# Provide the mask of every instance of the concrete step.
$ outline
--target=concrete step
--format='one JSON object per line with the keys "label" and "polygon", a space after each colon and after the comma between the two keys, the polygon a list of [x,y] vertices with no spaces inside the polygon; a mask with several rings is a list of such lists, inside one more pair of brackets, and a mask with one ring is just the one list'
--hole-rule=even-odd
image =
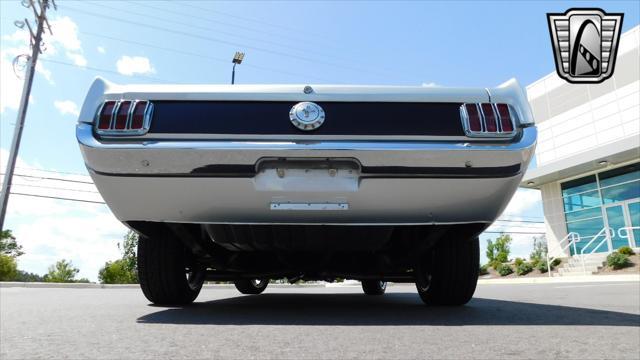
{"label": "concrete step", "polygon": [[586,271],[588,272],[578,272],[560,273],[555,273],[552,275],[553,277],[572,276],[587,276],[592,275],[596,272],[592,272]]}
{"label": "concrete step", "polygon": [[586,272],[593,273],[598,271],[598,268],[592,267],[586,267],[585,269],[581,269],[583,268],[569,270],[565,269],[559,269],[557,273],[562,274],[573,274]]}
{"label": "concrete step", "polygon": [[[584,265],[587,266],[604,266],[602,265],[606,262],[602,261],[585,261]],[[582,267],[584,263],[580,262],[575,262],[577,263],[568,263],[561,267],[569,268],[572,267]]]}

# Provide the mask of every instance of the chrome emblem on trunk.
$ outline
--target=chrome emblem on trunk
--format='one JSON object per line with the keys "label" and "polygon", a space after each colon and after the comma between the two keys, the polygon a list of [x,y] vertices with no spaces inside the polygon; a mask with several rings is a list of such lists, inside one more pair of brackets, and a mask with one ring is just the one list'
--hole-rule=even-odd
{"label": "chrome emblem on trunk", "polygon": [[323,123],[325,119],[325,114],[322,108],[318,105],[312,102],[300,102],[292,107],[290,111],[290,120],[294,126],[302,130],[307,131],[314,130],[320,127]]}

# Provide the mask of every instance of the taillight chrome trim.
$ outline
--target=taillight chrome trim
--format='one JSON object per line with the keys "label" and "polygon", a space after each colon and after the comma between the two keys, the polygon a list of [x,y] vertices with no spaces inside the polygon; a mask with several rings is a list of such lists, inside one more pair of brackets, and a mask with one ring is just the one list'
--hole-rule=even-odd
{"label": "taillight chrome trim", "polygon": [[[516,118],[515,120],[516,113],[510,104],[506,104],[509,112],[509,115],[512,131],[503,131],[502,118],[500,114],[496,103],[483,103],[486,104],[490,104],[493,111],[496,123],[496,131],[494,132],[487,131],[486,117],[482,108],[482,103],[465,103],[460,106],[460,115],[464,131],[467,137],[492,138],[510,138],[516,135],[517,131],[516,125]],[[481,127],[481,131],[475,131],[471,130],[469,119],[469,115],[466,108],[468,104],[470,106],[475,106],[480,118]]]}
{"label": "taillight chrome trim", "polygon": [[[136,136],[145,135],[149,130],[154,108],[153,103],[147,100],[130,100],[124,99],[122,100],[115,100],[114,108],[112,111],[109,125],[109,129],[99,129],[99,123],[100,115],[106,103],[113,100],[104,101],[99,107],[94,118],[94,125],[93,127],[96,134],[108,136]],[[127,118],[124,129],[115,129],[116,117],[123,102],[129,102],[131,103],[127,113]],[[146,104],[143,113],[143,117],[142,128],[138,129],[131,129],[133,119],[134,111],[138,103],[145,102]]]}

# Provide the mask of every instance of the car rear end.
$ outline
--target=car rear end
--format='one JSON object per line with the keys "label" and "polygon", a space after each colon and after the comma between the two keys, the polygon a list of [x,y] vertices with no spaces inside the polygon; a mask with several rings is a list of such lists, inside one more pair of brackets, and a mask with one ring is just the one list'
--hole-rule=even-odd
{"label": "car rear end", "polygon": [[77,136],[84,159],[96,186],[117,218],[141,234],[138,246],[138,275],[144,295],[155,304],[186,304],[196,299],[204,280],[233,281],[242,294],[262,293],[271,279],[334,281],[339,278],[360,280],[366,295],[383,295],[387,281],[416,283],[418,294],[427,305],[464,305],[472,296],[477,282],[479,262],[478,235],[500,215],[515,191],[533,153],[537,135],[524,94],[514,80],[492,89],[367,86],[293,85],[198,86],[166,85],[113,85],[99,79],[92,85],[80,115]]}
{"label": "car rear end", "polygon": [[[227,86],[137,85],[119,86],[97,79],[90,89],[79,119],[77,135],[86,164],[99,190],[116,217],[124,222],[140,221],[209,224],[308,224],[343,225],[491,223],[498,217],[515,191],[533,153],[537,133],[524,94],[514,80],[492,89],[302,85],[239,85]],[[325,119],[316,129],[301,129],[290,120],[291,108],[302,102],[311,102],[324,112]]]}

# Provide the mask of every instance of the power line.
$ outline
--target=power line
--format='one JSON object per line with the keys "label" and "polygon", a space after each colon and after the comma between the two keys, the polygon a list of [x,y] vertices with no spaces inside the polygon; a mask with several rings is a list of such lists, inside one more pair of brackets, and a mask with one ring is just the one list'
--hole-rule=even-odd
{"label": "power line", "polygon": [[[299,28],[290,27],[279,24],[272,23],[257,19],[253,18],[244,17],[229,13],[197,6],[189,3],[185,3],[180,5],[186,6],[202,11],[219,14],[226,17],[230,17],[250,22],[258,23],[269,26],[280,28],[290,32],[290,31],[294,31],[297,33],[301,33]],[[309,34],[319,38],[323,35],[322,34],[316,33],[309,33],[307,30],[307,34],[301,34],[306,35],[305,38],[299,38],[282,35],[277,35],[279,36],[288,37],[295,40],[306,40]],[[229,26],[234,26],[239,27],[237,24],[228,23]],[[261,29],[256,29],[257,32],[261,31]],[[172,2],[174,0],[168,0],[168,2]],[[325,43],[330,44],[329,41]]]}
{"label": "power line", "polygon": [[519,215],[512,213],[508,214],[503,214],[501,218],[510,217],[515,217],[517,218],[528,219],[542,220],[545,218],[542,216],[529,216]]}
{"label": "power line", "polygon": [[544,221],[539,221],[525,220],[521,220],[503,219],[498,219],[495,221],[508,222],[527,223],[531,223],[544,224]]}
{"label": "power line", "polygon": [[47,186],[38,185],[24,184],[13,184],[13,186],[21,186],[35,188],[39,188],[55,190],[66,191],[72,191],[77,192],[90,193],[99,194],[99,192],[90,190],[72,189],[68,188],[64,188]]}
{"label": "power line", "polygon": [[44,198],[70,201],[87,203],[102,204],[106,204],[105,202],[95,201],[88,200],[76,199],[61,197],[51,196],[41,195],[22,193],[15,192],[11,192],[12,195],[17,195],[33,197]]}
{"label": "power line", "polygon": [[52,173],[69,175],[73,175],[89,177],[89,175],[87,174],[78,173],[70,172],[66,172],[54,170],[36,168],[20,167],[16,167],[16,169],[32,171],[36,171]]}
{"label": "power line", "polygon": [[53,63],[73,67],[101,72],[109,73],[117,75],[124,77],[138,78],[153,81],[161,83],[182,83],[180,82],[167,80],[154,77],[138,75],[125,75],[120,73],[116,71],[100,68],[88,66],[82,66],[75,64],[57,60],[49,59],[41,59],[41,61],[49,63]]}
{"label": "power line", "polygon": [[240,46],[241,47],[288,58],[291,58],[307,62],[326,65],[350,70],[351,71],[361,71],[361,68],[352,67],[324,61],[318,61],[314,59],[294,54],[286,53],[256,46],[243,45],[217,38],[209,37],[177,30],[170,30],[163,27],[123,19],[103,14],[99,14],[65,5],[64,9],[75,11],[87,15],[133,25],[140,27],[144,27],[156,30],[183,36],[198,39],[224,44],[236,47]]}
{"label": "power line", "polygon": [[[178,50],[174,48],[169,48],[143,42],[125,39],[99,34],[88,32],[78,32],[81,34],[89,36],[107,39],[111,40],[159,50],[170,52],[191,57],[195,57],[207,60],[211,60],[227,64],[229,63],[228,59],[221,58],[203,55],[200,53],[191,52],[182,50]],[[316,79],[324,81],[329,81],[325,78],[319,77],[307,74],[297,73],[251,64],[242,64],[246,67],[249,67],[257,69],[296,77],[300,77]]]}
{"label": "power line", "polygon": [[[247,36],[232,32],[216,29],[216,34],[221,34],[238,38],[243,38],[247,40],[265,44],[271,44],[279,47],[304,53],[314,53],[327,58],[339,59],[333,56],[329,56],[321,52],[292,46],[275,41]],[[232,24],[215,20],[197,15],[184,13],[179,11],[165,9],[145,4],[133,2],[136,6],[168,13],[173,17],[177,15],[186,17],[192,20],[198,19],[212,23],[221,24],[227,26],[239,26]],[[143,13],[136,12],[128,9],[125,14],[142,16],[149,19],[154,19],[163,22],[172,23],[201,30],[202,31],[210,32],[211,28],[204,26],[197,25],[191,22],[187,23],[169,18],[152,15],[147,12]],[[120,11],[120,9],[101,4],[90,2],[93,6],[98,6],[117,11]],[[265,35],[264,31],[243,27],[245,29]],[[295,39],[298,43],[303,39]]]}
{"label": "power line", "polygon": [[[30,178],[44,180],[62,181],[63,182],[77,183],[95,185],[93,182],[90,182],[78,180],[66,179],[47,177],[37,176],[33,175],[19,174],[15,174],[13,175],[18,176],[24,178]],[[4,173],[0,173],[0,175],[5,175]]]}

